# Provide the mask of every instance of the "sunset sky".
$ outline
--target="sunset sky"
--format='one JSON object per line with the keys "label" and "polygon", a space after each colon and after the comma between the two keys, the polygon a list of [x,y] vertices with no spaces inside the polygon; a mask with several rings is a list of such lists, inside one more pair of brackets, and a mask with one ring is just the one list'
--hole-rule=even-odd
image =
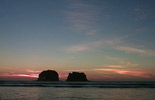
{"label": "sunset sky", "polygon": [[0,80],[17,80],[22,79],[29,80],[37,78],[39,73],[43,70],[49,70],[47,69],[56,70],[59,74],[60,80],[66,80],[68,73],[73,71],[84,72],[89,80],[100,81],[115,81],[119,80],[128,81],[133,81],[137,80],[143,81],[147,80],[151,81],[155,81],[155,0],[0,0]]}

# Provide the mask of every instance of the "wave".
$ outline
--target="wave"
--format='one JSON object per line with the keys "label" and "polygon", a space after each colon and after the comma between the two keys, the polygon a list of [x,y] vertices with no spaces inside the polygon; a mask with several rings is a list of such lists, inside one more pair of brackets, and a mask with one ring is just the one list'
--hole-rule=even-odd
{"label": "wave", "polygon": [[111,82],[106,82],[108,81],[104,82],[46,82],[30,81],[0,81],[0,86],[3,87],[1,86],[5,87],[3,86],[10,87],[8,86],[15,87],[49,87],[64,88],[155,88],[155,82],[137,82],[133,81],[135,82],[131,81],[127,82],[128,81],[123,82],[125,81],[113,82],[115,81]]}

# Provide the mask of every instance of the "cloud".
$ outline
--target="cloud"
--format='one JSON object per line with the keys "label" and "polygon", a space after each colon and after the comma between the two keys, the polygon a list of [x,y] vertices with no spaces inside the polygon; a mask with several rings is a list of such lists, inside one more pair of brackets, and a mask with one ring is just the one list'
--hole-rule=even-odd
{"label": "cloud", "polygon": [[93,29],[95,30],[91,30],[86,33],[89,35],[98,34],[96,33],[100,30]]}
{"label": "cloud", "polygon": [[76,45],[74,46],[73,46],[67,49],[68,52],[76,52],[83,51],[88,49],[88,47],[84,45]]}
{"label": "cloud", "polygon": [[124,66],[120,65],[109,65],[105,66],[105,67],[118,68],[124,68]]}
{"label": "cloud", "polygon": [[142,46],[137,46],[136,44],[136,48],[134,44],[133,43],[133,48],[132,46],[128,46],[128,44],[123,42],[123,41],[121,40],[125,38],[129,36],[124,36],[126,37],[122,37],[111,40],[99,40],[92,42],[86,43],[84,44],[74,45],[68,48],[67,51],[77,52],[82,51],[93,49],[100,48],[105,46],[110,48],[116,50],[122,51],[130,53],[135,53],[147,56],[155,56],[155,52],[154,50],[146,49],[144,49],[146,48],[142,49],[137,48]]}
{"label": "cloud", "polygon": [[151,74],[149,74],[145,71],[133,70],[117,69],[110,69],[100,68],[98,69],[94,69],[92,70],[102,71],[106,71],[115,73],[123,75],[127,75],[139,77],[145,78],[149,78],[153,77],[149,75]]}
{"label": "cloud", "polygon": [[125,68],[125,66],[123,65],[99,65],[96,67],[100,67],[104,68],[102,67],[107,68],[117,68],[115,69],[120,68]]}
{"label": "cloud", "polygon": [[147,51],[140,49],[134,48],[122,46],[116,46],[116,49],[129,52],[140,53],[145,53]]}
{"label": "cloud", "polygon": [[22,71],[18,72],[20,71],[16,72],[12,71],[15,70],[15,69],[12,70],[12,68],[10,72],[6,72],[0,73],[0,78],[7,79],[12,79],[19,80],[17,79],[21,80],[30,79],[38,78],[38,74],[42,71],[28,69],[23,69],[26,71]]}
{"label": "cloud", "polygon": [[92,42],[86,43],[85,44],[83,43],[84,44],[74,45],[70,47],[68,47],[66,51],[71,52],[78,52],[88,50],[95,48],[103,47],[105,45],[114,45],[120,42],[118,39],[113,39],[115,40],[100,40]]}
{"label": "cloud", "polygon": [[153,18],[154,18],[154,13],[151,13],[155,10],[153,9],[147,9],[142,7],[138,7],[134,9],[136,15],[135,20],[138,20],[136,21],[141,20],[149,19],[150,17],[150,19]]}
{"label": "cloud", "polygon": [[27,71],[26,69],[27,72],[32,73],[40,73],[42,71],[36,71],[28,69]]}
{"label": "cloud", "polygon": [[141,66],[138,64],[127,61],[126,64],[128,66],[132,66],[136,67],[137,66]]}
{"label": "cloud", "polygon": [[131,47],[121,46],[114,46],[116,47],[112,47],[118,50],[119,50],[127,52],[138,53],[144,55],[154,56],[155,55],[155,51],[144,49],[140,49]]}
{"label": "cloud", "polygon": [[85,9],[83,8],[87,9],[90,8],[94,8],[94,5],[90,4],[82,3],[81,0],[77,0],[79,1],[70,1],[71,4],[67,7],[70,8],[74,8]]}
{"label": "cloud", "polygon": [[134,63],[128,60],[122,58],[109,56],[106,56],[107,59],[111,59],[110,60],[119,62],[121,65],[122,66],[127,67],[131,67],[140,66],[140,64]]}
{"label": "cloud", "polygon": [[80,0],[76,1],[69,1],[68,9],[69,10],[65,11],[67,21],[71,24],[74,29],[74,31],[83,32],[89,35],[97,34],[98,30],[96,27],[96,20],[100,13],[100,11],[96,5],[88,3],[85,3]]}
{"label": "cloud", "polygon": [[118,38],[111,40],[103,40],[105,39],[101,40],[98,40],[90,43],[90,44],[95,46],[96,47],[101,47],[105,45],[111,46],[120,44],[121,43],[123,42]]}
{"label": "cloud", "polygon": [[69,70],[65,70],[63,71],[72,72],[76,72],[74,71],[79,72],[86,71],[88,69],[73,69],[75,70],[71,69]]}
{"label": "cloud", "polygon": [[38,77],[38,74],[20,74],[16,73],[18,74],[6,73],[1,74],[0,76],[4,78],[5,77],[23,77],[36,78]]}

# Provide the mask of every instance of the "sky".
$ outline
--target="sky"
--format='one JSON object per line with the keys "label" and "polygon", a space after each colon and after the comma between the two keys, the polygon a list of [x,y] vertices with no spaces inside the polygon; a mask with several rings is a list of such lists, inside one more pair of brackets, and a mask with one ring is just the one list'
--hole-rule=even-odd
{"label": "sky", "polygon": [[155,0],[0,0],[0,80],[29,80],[36,79],[41,71],[50,69],[58,72],[59,74],[60,80],[66,80],[69,72],[84,72],[87,76],[88,80],[97,81],[155,81],[155,6]]}

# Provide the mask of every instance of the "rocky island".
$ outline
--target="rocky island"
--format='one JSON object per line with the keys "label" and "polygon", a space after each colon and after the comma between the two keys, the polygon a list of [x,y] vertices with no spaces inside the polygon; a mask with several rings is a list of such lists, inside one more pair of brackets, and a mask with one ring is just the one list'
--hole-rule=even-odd
{"label": "rocky island", "polygon": [[72,72],[71,74],[70,72],[66,81],[80,82],[83,82],[88,81],[86,77],[85,73],[81,72],[83,73],[77,72]]}
{"label": "rocky island", "polygon": [[59,81],[59,76],[57,72],[53,70],[44,70],[46,71],[42,71],[39,75],[39,79],[38,77],[37,81]]}

